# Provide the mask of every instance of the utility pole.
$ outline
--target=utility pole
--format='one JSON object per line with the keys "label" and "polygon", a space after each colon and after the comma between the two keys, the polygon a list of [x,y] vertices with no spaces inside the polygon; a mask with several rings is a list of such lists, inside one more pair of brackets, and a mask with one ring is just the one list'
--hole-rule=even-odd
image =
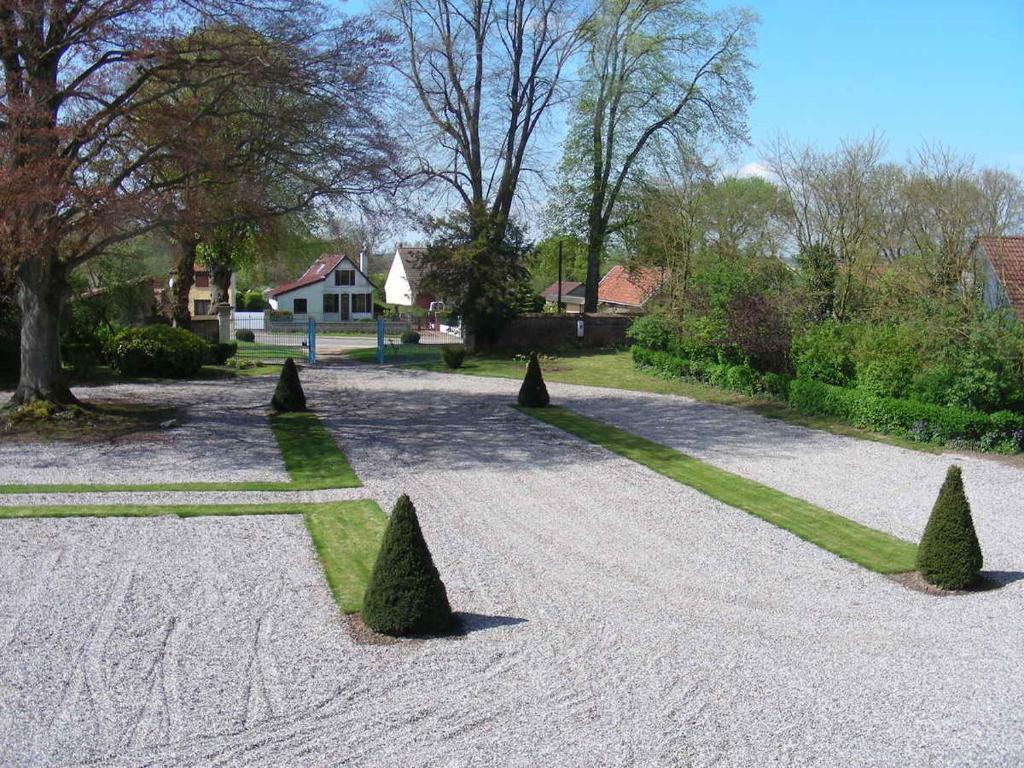
{"label": "utility pole", "polygon": [[558,283],[557,292],[557,313],[561,314],[563,310],[562,297],[563,265],[563,242],[560,238],[558,245],[558,275],[557,279]]}

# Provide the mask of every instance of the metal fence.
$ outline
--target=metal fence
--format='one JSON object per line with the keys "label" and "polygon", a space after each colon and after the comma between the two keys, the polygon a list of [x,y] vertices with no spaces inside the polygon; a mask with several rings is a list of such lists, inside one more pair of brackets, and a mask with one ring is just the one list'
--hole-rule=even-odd
{"label": "metal fence", "polygon": [[234,313],[231,329],[231,335],[238,346],[237,356],[244,359],[266,361],[279,361],[289,357],[315,363],[316,347],[316,323],[312,320],[272,320],[267,315],[252,313]]}
{"label": "metal fence", "polygon": [[427,363],[440,360],[442,347],[446,345],[459,345],[463,343],[462,328],[438,323],[433,324],[423,323],[416,327],[407,322],[378,320],[377,357],[378,362],[399,363],[420,362]]}

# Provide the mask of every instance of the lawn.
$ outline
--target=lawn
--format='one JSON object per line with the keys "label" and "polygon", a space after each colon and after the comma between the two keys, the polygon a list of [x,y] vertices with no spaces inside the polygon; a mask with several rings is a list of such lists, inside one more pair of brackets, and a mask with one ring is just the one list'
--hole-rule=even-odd
{"label": "lawn", "polygon": [[722,470],[674,450],[599,421],[559,407],[520,410],[538,419],[647,467],[678,482],[691,487],[728,505],[748,512],[832,553],[878,573],[889,574],[915,570],[916,549],[915,545],[745,478]]}
{"label": "lawn", "polygon": [[162,483],[133,485],[111,484],[56,484],[52,485],[26,484],[0,485],[0,493],[13,494],[38,493],[61,493],[139,491],[199,491],[208,490],[267,491],[292,491],[360,487],[361,483],[341,450],[313,412],[277,414],[268,417],[291,481],[285,482],[270,481],[229,483],[208,482],[186,483]]}
{"label": "lawn", "polygon": [[154,517],[173,514],[183,518],[206,516],[301,514],[323,568],[325,577],[336,602],[343,613],[354,613],[360,610],[364,594],[386,524],[387,518],[376,503],[370,500],[320,503],[289,503],[221,506],[215,505],[109,505],[0,507],[0,519],[72,517]]}
{"label": "lawn", "polygon": [[[423,365],[430,368],[441,369],[441,345],[431,344],[409,344],[393,345],[389,344],[385,348],[385,363],[407,365]],[[377,363],[377,348],[363,348],[346,351],[346,357],[358,362],[369,363]]]}
{"label": "lawn", "polygon": [[[273,344],[261,342],[251,342],[237,341],[238,347],[237,357],[248,359],[283,359],[288,357],[303,359],[307,358],[307,349],[299,343],[292,345]],[[301,338],[296,334],[296,339]],[[302,336],[303,341],[306,336]]]}
{"label": "lawn", "polygon": [[[744,408],[766,417],[839,435],[861,438],[930,453],[942,453],[942,447],[860,429],[829,417],[809,416],[796,412],[783,403],[753,397],[717,388],[703,383],[681,379],[660,377],[635,369],[628,350],[594,350],[590,351],[569,351],[541,359],[544,379],[554,382],[681,396],[704,402]],[[487,355],[468,358],[460,369],[453,371],[440,361],[432,362],[409,360],[402,363],[438,372],[519,379],[525,375],[526,361],[508,356]]]}

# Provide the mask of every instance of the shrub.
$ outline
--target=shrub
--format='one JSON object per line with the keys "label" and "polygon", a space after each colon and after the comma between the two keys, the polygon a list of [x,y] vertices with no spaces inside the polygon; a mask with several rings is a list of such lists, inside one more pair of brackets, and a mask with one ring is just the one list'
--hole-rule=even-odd
{"label": "shrub", "polygon": [[791,353],[797,378],[810,379],[844,387],[854,379],[855,369],[851,356],[852,345],[842,327],[832,321],[827,321],[794,340]]}
{"label": "shrub", "polygon": [[449,603],[444,585],[435,566],[419,525],[415,508],[407,495],[403,494],[398,500],[391,514],[363,601],[362,618],[366,625],[377,632],[395,636],[415,636],[448,632],[455,628],[456,622]]}
{"label": "shrub", "polygon": [[306,400],[294,361],[289,356],[284,364],[270,404],[277,412],[293,412],[306,410]]}
{"label": "shrub", "polygon": [[465,358],[466,352],[464,347],[457,345],[443,345],[441,349],[441,354],[444,361],[447,366],[452,369],[457,369],[461,367]]}
{"label": "shrub", "polygon": [[779,308],[768,297],[761,294],[743,292],[733,296],[728,305],[726,337],[728,341],[753,368],[760,372],[790,373],[790,350],[792,339],[789,327]]}
{"label": "shrub", "polygon": [[627,330],[626,335],[637,345],[646,349],[663,351],[668,350],[673,341],[674,333],[667,320],[664,316],[656,314],[650,314],[634,320]]}
{"label": "shrub", "polygon": [[112,367],[122,375],[180,378],[190,376],[197,372],[207,358],[208,346],[204,340],[187,330],[161,325],[151,325],[142,327],[122,329],[106,342],[105,354]]}
{"label": "shrub", "polygon": [[244,342],[255,342],[255,334],[253,330],[247,329],[240,329],[235,332],[236,340]]}
{"label": "shrub", "polygon": [[990,414],[954,406],[943,406],[911,400],[878,397],[864,390],[844,388],[798,378],[791,383],[789,393],[789,405],[806,414],[835,416],[855,426],[925,441],[944,443],[953,441],[973,443],[983,447],[1014,440],[1016,430],[1024,430],[1024,415],[1007,412]]}
{"label": "shrub", "polygon": [[223,365],[231,358],[237,354],[238,347],[237,343],[217,343],[209,345],[209,359],[212,364],[219,365]]}
{"label": "shrub", "polygon": [[715,363],[700,359],[690,359],[666,352],[649,350],[634,346],[630,349],[635,367],[650,369],[664,376],[675,378],[689,378],[708,383],[714,386],[753,395],[765,395],[784,399],[787,395],[791,378],[785,374],[773,373],[760,374],[746,364]]}
{"label": "shrub", "polygon": [[421,338],[420,334],[415,331],[409,330],[402,333],[400,339],[402,344],[418,344]]}
{"label": "shrub", "polygon": [[518,394],[518,404],[525,407],[545,407],[549,405],[550,399],[543,378],[537,354],[533,352],[530,356],[525,376]]}
{"label": "shrub", "polygon": [[929,583],[944,589],[962,589],[970,586],[976,581],[983,564],[983,557],[974,527],[969,504],[964,491],[960,467],[954,465],[950,467],[925,529],[917,554],[917,568]]}

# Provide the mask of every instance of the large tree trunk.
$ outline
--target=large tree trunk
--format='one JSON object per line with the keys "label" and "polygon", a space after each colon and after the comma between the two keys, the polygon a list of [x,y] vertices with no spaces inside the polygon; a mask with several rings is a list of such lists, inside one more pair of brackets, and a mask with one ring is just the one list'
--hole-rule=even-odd
{"label": "large tree trunk", "polygon": [[198,241],[194,239],[184,239],[179,242],[180,250],[175,268],[174,284],[172,292],[172,319],[176,326],[187,329],[191,329],[191,314],[189,304],[189,295],[195,279],[195,264]]}
{"label": "large tree trunk", "polygon": [[23,404],[39,400],[58,405],[67,405],[77,402],[70,390],[63,375],[60,356],[60,315],[68,290],[65,271],[54,254],[25,260],[17,269],[18,299],[22,315],[21,330],[20,379],[11,404]]}
{"label": "large tree trunk", "polygon": [[229,296],[232,271],[229,266],[210,264],[208,267],[210,271],[211,303],[211,312],[216,314],[216,309],[218,305],[229,301]]}
{"label": "large tree trunk", "polygon": [[584,311],[590,313],[597,311],[598,303],[598,287],[600,280],[600,264],[603,247],[603,236],[592,231],[588,239],[587,260],[587,272],[585,284],[585,294]]}

